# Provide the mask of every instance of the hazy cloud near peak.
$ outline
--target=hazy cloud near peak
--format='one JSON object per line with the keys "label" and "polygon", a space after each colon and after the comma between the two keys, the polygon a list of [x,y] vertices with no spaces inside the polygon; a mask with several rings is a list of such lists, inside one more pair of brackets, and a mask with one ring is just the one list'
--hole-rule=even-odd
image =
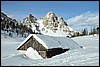
{"label": "hazy cloud near peak", "polygon": [[14,15],[6,15],[9,17],[13,19],[17,19],[18,18]]}
{"label": "hazy cloud near peak", "polygon": [[80,15],[78,15],[67,20],[67,21],[70,27],[71,26],[75,27],[78,26],[94,26],[99,25],[99,13],[98,12],[96,13],[92,13],[91,11],[87,11],[89,12],[86,12]]}

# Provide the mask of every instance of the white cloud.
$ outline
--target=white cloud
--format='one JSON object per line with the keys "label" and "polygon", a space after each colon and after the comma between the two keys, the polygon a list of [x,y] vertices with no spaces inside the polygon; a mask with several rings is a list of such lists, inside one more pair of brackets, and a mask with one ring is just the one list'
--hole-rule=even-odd
{"label": "white cloud", "polygon": [[18,18],[14,15],[6,15],[9,17],[13,19],[17,19]]}
{"label": "white cloud", "polygon": [[80,15],[73,17],[72,18],[67,20],[69,26],[75,27],[82,26],[94,26],[99,25],[99,13],[92,13],[91,11],[87,11],[89,12],[86,12]]}

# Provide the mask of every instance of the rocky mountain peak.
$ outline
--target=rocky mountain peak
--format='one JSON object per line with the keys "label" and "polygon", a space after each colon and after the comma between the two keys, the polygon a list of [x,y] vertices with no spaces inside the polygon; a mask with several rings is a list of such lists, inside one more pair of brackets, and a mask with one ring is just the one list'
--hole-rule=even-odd
{"label": "rocky mountain peak", "polygon": [[29,14],[28,17],[32,17],[32,14]]}
{"label": "rocky mountain peak", "polygon": [[48,12],[46,16],[45,17],[49,19],[50,18],[56,17],[54,16],[56,15],[52,12]]}
{"label": "rocky mountain peak", "polygon": [[[28,27],[35,29],[38,25],[37,21],[36,23],[37,20],[38,19],[31,14],[28,14],[21,22],[22,24],[27,26]],[[33,31],[34,31],[34,30],[33,29]]]}
{"label": "rocky mountain peak", "polygon": [[21,21],[22,23],[29,26],[31,22],[32,23],[36,23],[37,18],[33,16],[31,15],[33,14],[29,14],[28,16]]}
{"label": "rocky mountain peak", "polygon": [[35,17],[31,15],[33,14],[30,14],[26,17],[29,19],[33,18]]}
{"label": "rocky mountain peak", "polygon": [[64,20],[62,17],[58,17],[52,12],[48,12],[44,18],[43,19],[43,23],[44,27],[47,27],[53,30],[54,29],[58,30],[56,29],[60,28],[63,28],[67,26],[67,22],[66,24]]}
{"label": "rocky mountain peak", "polygon": [[[42,32],[43,33],[49,35],[49,34],[51,35],[50,33],[54,34],[55,35],[55,34],[59,34],[59,35],[62,34],[62,35],[66,35],[68,33],[68,31],[70,31],[70,29],[68,28],[68,24],[64,20],[62,17],[59,17],[55,15],[55,13],[52,12],[49,12],[46,14],[46,16],[43,17],[43,21],[41,22],[42,25],[40,25],[41,28],[40,28]],[[42,26],[42,27],[41,26]]]}

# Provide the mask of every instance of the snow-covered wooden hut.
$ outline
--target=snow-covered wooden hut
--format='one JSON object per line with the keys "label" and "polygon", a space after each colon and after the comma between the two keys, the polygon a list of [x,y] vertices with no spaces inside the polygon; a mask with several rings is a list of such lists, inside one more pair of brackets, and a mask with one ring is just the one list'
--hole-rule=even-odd
{"label": "snow-covered wooden hut", "polygon": [[67,37],[54,37],[46,35],[41,35],[31,34],[18,46],[17,50],[19,50],[19,53],[24,54],[27,50],[30,46],[31,47],[37,51],[43,58],[49,58],[53,56],[64,52],[69,50],[70,49],[76,49],[81,47],[76,43],[76,42],[71,39]]}

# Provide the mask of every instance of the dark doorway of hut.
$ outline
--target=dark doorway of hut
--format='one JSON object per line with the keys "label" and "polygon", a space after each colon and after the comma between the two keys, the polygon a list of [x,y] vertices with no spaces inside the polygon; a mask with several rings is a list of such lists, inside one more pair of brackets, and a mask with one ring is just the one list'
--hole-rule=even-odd
{"label": "dark doorway of hut", "polygon": [[51,58],[52,57],[63,53],[69,50],[69,49],[56,48],[51,48],[53,49],[48,49],[46,53],[47,57],[47,58]]}

